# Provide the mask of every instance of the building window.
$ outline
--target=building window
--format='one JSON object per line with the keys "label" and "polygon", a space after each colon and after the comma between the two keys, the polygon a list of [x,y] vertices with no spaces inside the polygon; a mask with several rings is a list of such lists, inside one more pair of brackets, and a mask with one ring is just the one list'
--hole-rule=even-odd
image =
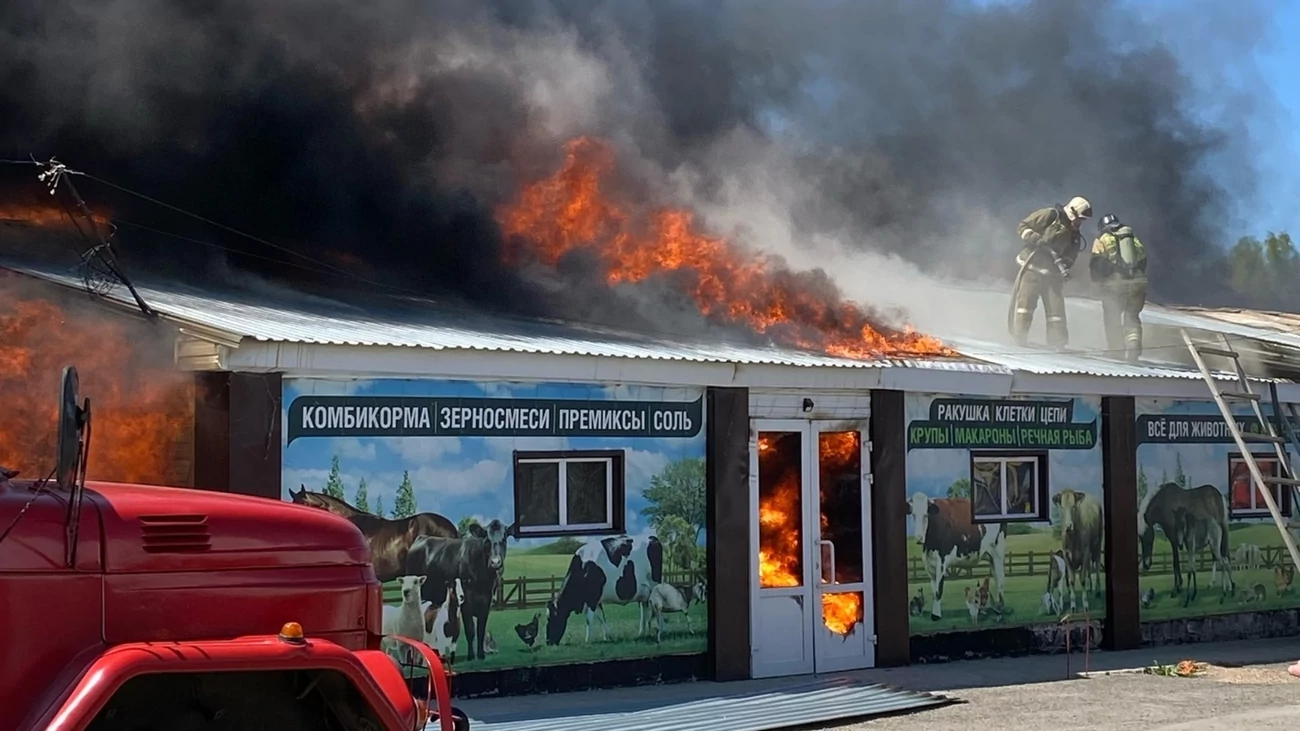
{"label": "building window", "polygon": [[971,494],[972,516],[974,522],[1041,521],[1048,519],[1045,513],[1047,489],[1047,453],[1022,453],[971,453]]}
{"label": "building window", "polygon": [[[1255,485],[1247,463],[1240,453],[1229,454],[1229,503],[1231,517],[1265,517],[1270,516],[1267,503],[1261,495]],[[1252,454],[1264,477],[1283,477],[1280,463],[1275,454]],[[1291,512],[1290,490],[1285,490],[1282,485],[1267,485],[1279,509],[1284,516],[1289,516]]]}
{"label": "building window", "polygon": [[516,451],[514,455],[515,493],[515,519],[521,536],[539,537],[584,534],[604,534],[620,532],[624,530],[624,452],[620,450],[541,452]]}

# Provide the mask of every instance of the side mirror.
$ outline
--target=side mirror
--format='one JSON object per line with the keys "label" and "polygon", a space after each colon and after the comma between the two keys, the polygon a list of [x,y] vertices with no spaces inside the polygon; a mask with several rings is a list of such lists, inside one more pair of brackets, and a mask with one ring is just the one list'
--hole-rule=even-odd
{"label": "side mirror", "polygon": [[59,419],[57,435],[57,459],[55,475],[56,481],[60,488],[70,491],[78,480],[78,474],[83,466],[83,433],[88,421],[89,409],[89,400],[85,402],[84,408],[78,406],[79,380],[75,366],[66,366],[63,371],[59,408]]}

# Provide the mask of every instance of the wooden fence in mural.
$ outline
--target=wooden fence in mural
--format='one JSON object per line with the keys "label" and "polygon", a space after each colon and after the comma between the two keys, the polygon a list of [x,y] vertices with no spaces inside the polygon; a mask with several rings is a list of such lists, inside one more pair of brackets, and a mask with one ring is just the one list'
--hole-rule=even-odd
{"label": "wooden fence in mural", "polygon": [[[1028,551],[1024,552],[1008,552],[1005,561],[1005,574],[1009,577],[1045,576],[1049,569],[1050,552]],[[1289,555],[1284,546],[1260,546],[1259,568],[1271,569],[1275,566],[1290,563]],[[985,558],[978,565],[952,568],[947,576],[952,579],[982,577],[991,575],[989,563]],[[1151,568],[1145,573],[1159,575],[1173,573],[1172,553],[1157,551],[1152,554]],[[928,582],[929,578],[921,559],[915,556],[908,559],[909,566],[908,577],[909,582]],[[1198,568],[1209,568],[1213,559],[1211,552],[1207,548],[1198,554],[1197,561]],[[1241,565],[1230,552],[1233,569],[1249,568]],[[1184,559],[1184,571],[1188,567]]]}
{"label": "wooden fence in mural", "polygon": [[[532,609],[544,607],[547,601],[557,595],[564,580],[564,576],[534,577],[522,576],[504,580],[497,588],[493,602],[493,609]],[[664,582],[677,586],[686,586],[693,585],[701,575],[703,571],[683,570],[669,570],[664,572]],[[383,601],[387,604],[397,604],[401,602],[400,587],[396,581],[383,584]]]}

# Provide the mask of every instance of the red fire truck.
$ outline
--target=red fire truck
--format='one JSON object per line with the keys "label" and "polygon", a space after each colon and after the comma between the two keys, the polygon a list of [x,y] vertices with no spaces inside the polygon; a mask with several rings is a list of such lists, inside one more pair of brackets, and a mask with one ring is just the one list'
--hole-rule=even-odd
{"label": "red fire truck", "polygon": [[175,488],[84,481],[91,431],[89,399],[79,405],[77,372],[70,366],[63,373],[55,468],[47,479],[20,481],[12,470],[0,470],[0,690],[0,729],[71,731],[227,729],[411,731],[431,722],[443,731],[464,731],[469,721],[451,707],[447,675],[436,653],[422,643],[394,637],[426,664],[418,684],[381,648],[382,596],[362,533],[348,521],[321,510],[252,497]]}

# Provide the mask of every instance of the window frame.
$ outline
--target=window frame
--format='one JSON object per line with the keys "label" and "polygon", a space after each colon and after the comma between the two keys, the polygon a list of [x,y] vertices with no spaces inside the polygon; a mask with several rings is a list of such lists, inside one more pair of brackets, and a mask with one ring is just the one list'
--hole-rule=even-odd
{"label": "window frame", "polygon": [[[1226,501],[1230,520],[1237,519],[1271,518],[1271,513],[1260,497],[1247,467],[1247,476],[1250,487],[1249,493],[1254,508],[1234,508],[1232,496],[1233,484],[1233,468],[1235,463],[1245,464],[1244,454],[1239,451],[1232,451],[1227,454],[1227,478]],[[1283,485],[1273,484],[1274,498],[1283,517],[1292,517],[1292,490]],[[1257,453],[1252,451],[1250,453],[1256,461],[1267,460],[1274,464],[1271,472],[1265,473],[1266,477],[1281,477],[1282,467],[1275,453]]]}
{"label": "window frame", "polygon": [[[969,452],[970,512],[972,524],[1005,523],[1031,523],[1049,521],[1048,500],[1050,482],[1048,452],[1044,450],[973,450]],[[1026,514],[1006,514],[1006,471],[1006,463],[1030,461],[1035,465],[1035,512]],[[1001,464],[1001,499],[1003,513],[992,515],[977,515],[975,511],[976,503],[976,463],[997,462]]]}
{"label": "window frame", "polygon": [[[568,536],[585,536],[619,534],[624,532],[626,523],[625,490],[626,449],[611,450],[512,451],[513,471],[514,519],[520,538],[548,538]],[[607,521],[602,523],[567,524],[567,465],[573,463],[588,463],[601,462],[608,465],[606,485]],[[520,510],[523,483],[521,472],[522,464],[557,464],[557,497],[560,523],[540,526],[526,526],[521,519]]]}

